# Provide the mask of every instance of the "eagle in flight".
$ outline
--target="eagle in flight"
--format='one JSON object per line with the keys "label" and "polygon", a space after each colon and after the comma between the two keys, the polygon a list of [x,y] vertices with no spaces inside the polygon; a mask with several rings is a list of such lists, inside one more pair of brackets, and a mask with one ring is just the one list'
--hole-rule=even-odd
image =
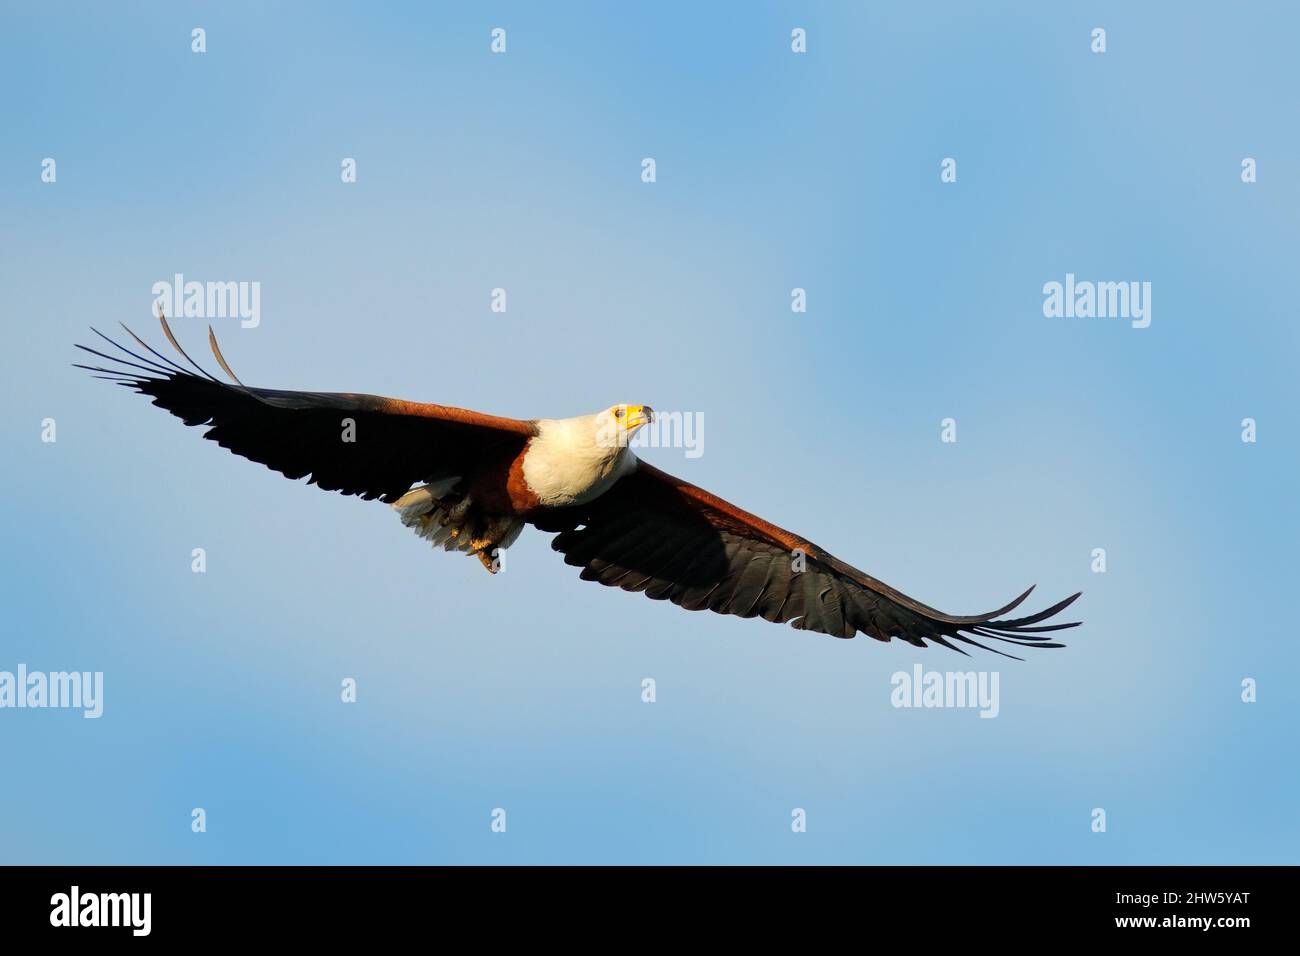
{"label": "eagle in flight", "polygon": [[551,546],[586,579],[685,607],[765,620],[848,639],[860,632],[882,642],[895,637],[919,648],[931,641],[960,652],[964,644],[1012,657],[980,640],[1037,648],[1063,647],[1048,635],[1079,623],[1041,624],[1075,601],[1077,593],[1033,615],[1006,619],[1032,592],[1032,587],[997,611],[956,617],[927,606],[833,556],[811,542],[640,460],[628,446],[629,439],[654,417],[650,406],[619,404],[591,415],[562,419],[517,420],[451,407],[362,394],[276,390],[244,386],[230,369],[209,327],[209,345],[231,384],[214,378],[187,355],[161,315],[163,333],[192,371],[159,353],[123,325],[145,354],[132,351],[97,331],[122,357],[77,345],[111,365],[76,365],[138,391],[190,426],[208,426],[203,437],[295,480],[305,477],[322,489],[391,504],[404,524],[437,547],[472,555],[495,573],[497,549],[509,548],[527,524],[556,535]]}

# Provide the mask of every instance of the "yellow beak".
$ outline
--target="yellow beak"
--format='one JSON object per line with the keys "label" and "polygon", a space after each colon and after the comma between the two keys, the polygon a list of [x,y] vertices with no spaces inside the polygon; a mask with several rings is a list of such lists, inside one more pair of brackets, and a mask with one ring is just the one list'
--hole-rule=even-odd
{"label": "yellow beak", "polygon": [[627,405],[624,423],[625,429],[630,430],[649,423],[653,420],[653,408],[643,405]]}

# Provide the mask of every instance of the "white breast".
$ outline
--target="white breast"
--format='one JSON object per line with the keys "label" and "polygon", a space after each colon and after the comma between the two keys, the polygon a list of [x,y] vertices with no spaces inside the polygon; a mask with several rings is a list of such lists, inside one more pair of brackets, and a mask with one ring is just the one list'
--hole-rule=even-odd
{"label": "white breast", "polygon": [[537,421],[539,434],[532,439],[522,464],[524,480],[543,505],[556,506],[585,503],[605,492],[620,477],[636,468],[636,457],[625,447],[612,446],[597,439],[600,432],[596,416],[582,416],[577,418]]}

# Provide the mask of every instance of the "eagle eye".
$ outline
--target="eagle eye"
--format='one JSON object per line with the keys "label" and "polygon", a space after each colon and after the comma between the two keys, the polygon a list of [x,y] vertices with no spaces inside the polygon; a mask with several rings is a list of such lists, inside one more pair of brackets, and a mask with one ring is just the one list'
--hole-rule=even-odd
{"label": "eagle eye", "polygon": [[623,418],[625,413],[623,408],[619,407],[614,410],[614,417],[619,419]]}

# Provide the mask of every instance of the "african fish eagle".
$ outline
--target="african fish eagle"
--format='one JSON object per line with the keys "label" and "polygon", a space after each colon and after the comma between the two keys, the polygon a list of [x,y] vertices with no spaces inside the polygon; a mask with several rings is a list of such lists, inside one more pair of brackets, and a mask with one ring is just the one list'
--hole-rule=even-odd
{"label": "african fish eagle", "polygon": [[292,391],[247,387],[232,373],[209,327],[209,345],[231,384],[211,376],[186,354],[161,315],[163,334],[194,372],[159,353],[123,325],[145,354],[135,352],[92,330],[128,358],[77,346],[112,365],[77,365],[140,392],[190,426],[208,425],[203,437],[293,479],[305,477],[322,489],[391,504],[405,524],[436,546],[474,556],[495,573],[494,552],[512,545],[526,524],[556,535],[551,545],[587,579],[683,607],[764,620],[849,639],[860,632],[885,643],[895,637],[920,648],[932,641],[965,654],[953,641],[1004,654],[976,638],[1025,647],[1062,647],[1045,635],[1079,623],[1041,624],[1075,601],[1077,593],[1034,615],[1005,619],[1033,591],[1032,587],[1005,606],[985,614],[955,617],[927,606],[839,560],[811,542],[640,460],[628,446],[629,438],[654,417],[646,405],[616,405],[595,414],[563,419],[518,420],[463,409],[363,394]]}

